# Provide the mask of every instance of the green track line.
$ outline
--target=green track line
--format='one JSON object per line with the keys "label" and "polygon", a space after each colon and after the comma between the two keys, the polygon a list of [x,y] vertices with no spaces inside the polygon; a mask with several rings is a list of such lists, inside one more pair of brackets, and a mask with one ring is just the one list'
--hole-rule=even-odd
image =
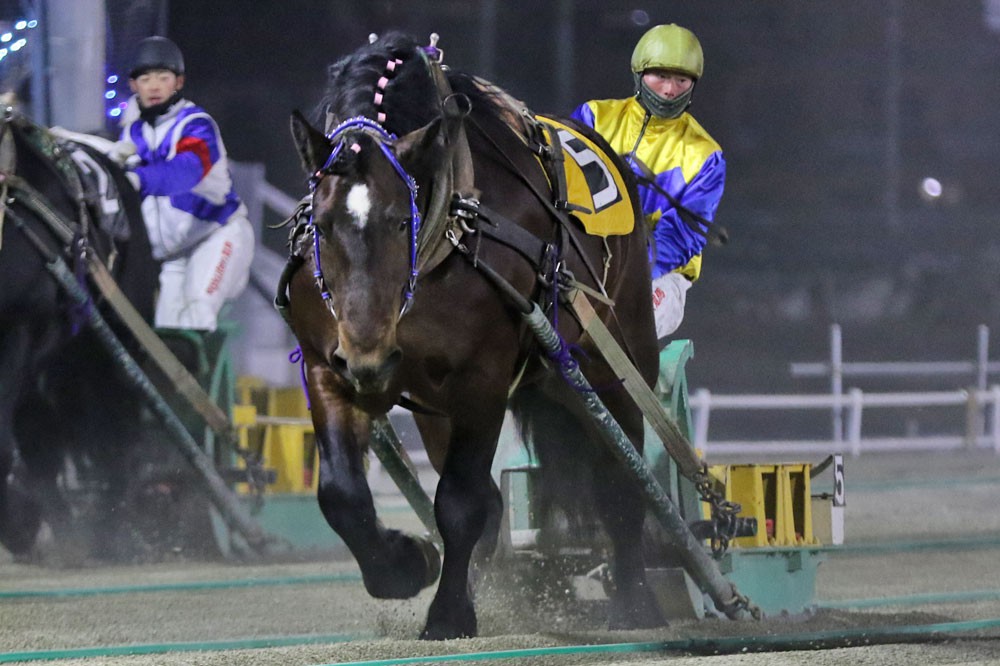
{"label": "green track line", "polygon": [[917,605],[949,603],[965,603],[983,601],[1000,600],[1000,589],[947,593],[931,593],[875,598],[850,599],[818,602],[816,607],[820,609],[858,609],[888,606]]}
{"label": "green track line", "polygon": [[357,582],[362,580],[359,573],[334,574],[267,578],[257,578],[143,585],[41,590],[28,590],[0,592],[0,599],[48,597],[75,597],[157,592],[190,591],[308,584],[338,582]]}
{"label": "green track line", "polygon": [[814,549],[834,556],[841,555],[845,556],[864,555],[891,552],[910,552],[934,550],[964,550],[986,548],[992,548],[1000,546],[1000,536],[993,535],[925,540],[874,542],[824,546],[820,546]]}
{"label": "green track line", "polygon": [[331,663],[316,666],[400,666],[409,664],[463,661],[485,661],[501,659],[545,657],[563,655],[662,652],[682,652],[703,655],[713,655],[755,652],[829,649],[852,646],[912,642],[940,641],[955,638],[951,634],[1000,628],[1000,618],[987,620],[833,631],[751,637],[713,638],[694,638],[657,642],[567,646],[474,653],[439,655],[368,661]]}
{"label": "green track line", "polygon": [[[361,582],[360,572],[283,577],[238,579],[214,581],[170,583],[147,585],[39,590],[0,591],[0,600],[7,599],[53,597],[76,597],[139,593],[248,588],[262,586],[274,586],[348,582]],[[1000,547],[1000,536],[983,536],[954,539],[878,542],[825,546],[806,547],[807,550],[822,552],[832,556],[859,556],[889,552],[914,552],[934,550],[963,550]]]}
{"label": "green track line", "polygon": [[851,480],[848,486],[848,492],[861,491],[873,493],[886,492],[915,488],[944,488],[985,484],[994,485],[1000,483],[1000,476],[962,476],[960,477],[900,479],[886,481],[882,480],[867,480],[863,481]]}
{"label": "green track line", "polygon": [[[681,639],[672,641],[565,646],[471,653],[437,655],[354,662],[329,663],[321,666],[400,666],[408,664],[465,661],[485,661],[517,658],[521,659],[564,655],[673,652],[713,655],[752,652],[829,649],[852,646],[954,640],[955,634],[1000,628],[1000,618],[983,620],[918,625],[894,626],[765,636]],[[0,653],[0,663],[157,654],[176,652],[236,650],[339,643],[376,638],[372,636],[332,634],[178,643],[144,644]]]}
{"label": "green track line", "polygon": [[103,657],[161,654],[180,652],[242,650],[321,644],[333,644],[375,638],[369,635],[332,634],[334,635],[306,635],[249,639],[237,639],[213,641],[125,645],[119,646],[74,648],[0,653],[0,663],[22,662]]}

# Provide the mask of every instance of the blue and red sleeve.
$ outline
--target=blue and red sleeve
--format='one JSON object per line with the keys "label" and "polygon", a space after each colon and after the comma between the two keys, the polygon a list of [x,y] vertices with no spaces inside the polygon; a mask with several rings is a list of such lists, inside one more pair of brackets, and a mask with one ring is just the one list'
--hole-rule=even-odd
{"label": "blue and red sleeve", "polygon": [[134,169],[141,179],[143,195],[165,196],[178,194],[190,191],[207,175],[220,156],[218,142],[214,126],[208,119],[198,118],[186,123],[181,137],[177,142],[174,157],[163,162],[143,165]]}

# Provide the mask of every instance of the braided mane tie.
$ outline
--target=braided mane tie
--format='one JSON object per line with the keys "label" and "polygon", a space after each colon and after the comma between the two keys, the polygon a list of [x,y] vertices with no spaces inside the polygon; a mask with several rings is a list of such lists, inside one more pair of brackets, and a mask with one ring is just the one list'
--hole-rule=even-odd
{"label": "braided mane tie", "polygon": [[387,61],[385,73],[377,82],[374,97],[374,103],[376,110],[377,123],[384,124],[386,120],[386,114],[382,106],[384,98],[385,88],[389,81],[395,73],[397,67],[403,63],[401,59],[397,58]]}

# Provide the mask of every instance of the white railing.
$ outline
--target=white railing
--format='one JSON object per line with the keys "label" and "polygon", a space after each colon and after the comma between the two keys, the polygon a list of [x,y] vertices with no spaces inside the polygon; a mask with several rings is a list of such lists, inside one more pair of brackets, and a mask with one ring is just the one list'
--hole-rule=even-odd
{"label": "white railing", "polygon": [[[1000,384],[984,391],[970,390],[900,393],[866,393],[857,388],[851,389],[845,394],[759,395],[735,395],[713,394],[705,388],[696,390],[689,398],[693,418],[694,445],[706,454],[813,453],[817,454],[844,453],[857,457],[863,452],[912,450],[932,450],[990,448],[1000,456]],[[723,410],[786,410],[791,409],[817,409],[842,411],[847,416],[844,437],[825,440],[759,440],[725,441],[709,439],[709,419],[712,412]],[[952,435],[916,435],[901,437],[865,437],[863,433],[863,418],[865,410],[884,408],[922,408],[927,407],[964,407],[964,433]],[[987,407],[991,414],[991,425],[984,434],[980,411]]]}
{"label": "white railing", "polygon": [[[719,395],[704,389],[695,390],[689,400],[692,411],[694,444],[707,454],[745,454],[810,452],[824,454],[838,452],[858,456],[863,452],[989,448],[1000,456],[1000,384],[987,388],[987,377],[1000,372],[1000,363],[990,362],[988,356],[988,328],[979,326],[976,360],[936,362],[847,362],[843,360],[841,331],[837,324],[831,327],[831,353],[829,362],[792,363],[791,368],[794,377],[830,377],[830,392],[822,394],[748,395]],[[811,410],[830,410],[832,421],[832,436],[830,440],[724,441],[709,439],[709,421],[711,413],[723,410]],[[909,435],[901,437],[866,437],[863,432],[864,411],[887,408],[920,409],[929,407],[964,408],[964,430],[950,435]],[[863,377],[965,376],[970,379],[971,388],[946,391],[881,393],[865,392],[858,388],[843,389],[843,379],[848,376]]]}
{"label": "white railing", "polygon": [[[963,376],[970,380],[967,385],[982,391],[986,389],[989,376],[1000,373],[1000,363],[989,361],[989,328],[981,324],[977,329],[977,347],[975,359],[969,360],[933,362],[845,362],[843,358],[843,344],[841,328],[837,323],[830,326],[830,361],[795,363],[790,364],[792,377],[830,377],[830,394],[839,395],[844,393],[844,377],[924,377]],[[839,441],[843,438],[843,420],[838,408],[834,408],[831,415],[834,438]]]}

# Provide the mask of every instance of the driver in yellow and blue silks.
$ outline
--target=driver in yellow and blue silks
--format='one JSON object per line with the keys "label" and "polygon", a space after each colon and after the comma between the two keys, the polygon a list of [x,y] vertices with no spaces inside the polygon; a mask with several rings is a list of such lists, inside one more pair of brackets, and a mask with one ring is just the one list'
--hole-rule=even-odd
{"label": "driver in yellow and blue silks", "polygon": [[703,251],[724,187],[726,164],[720,146],[688,111],[694,90],[703,73],[704,61],[701,45],[693,32],[674,24],[656,26],[645,33],[637,43],[630,60],[636,94],[626,99],[593,100],[580,105],[571,115],[601,134],[616,152],[625,156],[640,177],[639,193],[644,216],[653,227],[652,268],[652,294],[658,339],[664,344],[667,337],[677,329],[683,318],[687,290],[700,275]]}

